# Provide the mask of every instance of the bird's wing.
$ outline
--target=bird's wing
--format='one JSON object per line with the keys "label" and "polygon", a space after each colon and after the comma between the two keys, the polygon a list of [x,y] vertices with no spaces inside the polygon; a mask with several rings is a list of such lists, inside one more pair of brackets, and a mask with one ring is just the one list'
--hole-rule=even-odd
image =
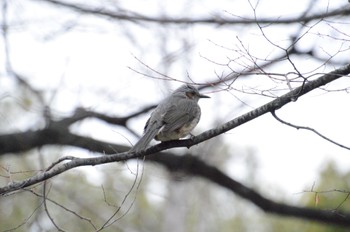
{"label": "bird's wing", "polygon": [[137,152],[142,150],[146,148],[151,141],[156,135],[159,131],[162,125],[159,121],[153,120],[150,118],[149,118],[146,123],[145,130],[143,135],[140,139],[130,150],[132,152]]}
{"label": "bird's wing", "polygon": [[162,129],[163,132],[169,131],[174,131],[191,122],[196,116],[200,110],[198,104],[195,102],[191,100],[186,99],[182,99],[176,104],[174,104],[169,107],[166,113],[163,118],[164,127]]}

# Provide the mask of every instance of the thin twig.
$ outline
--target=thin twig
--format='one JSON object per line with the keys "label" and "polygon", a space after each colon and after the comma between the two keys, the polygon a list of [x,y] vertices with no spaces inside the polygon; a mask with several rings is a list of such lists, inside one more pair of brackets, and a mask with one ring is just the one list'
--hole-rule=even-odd
{"label": "thin twig", "polygon": [[[59,203],[52,199],[46,196],[45,199],[55,205],[70,213],[75,216],[82,220],[87,221],[96,231],[96,227],[93,223],[92,220],[83,216],[68,208]],[[44,195],[38,193],[32,190],[25,190],[27,191],[38,197],[43,198],[44,198]]]}
{"label": "thin twig", "polygon": [[61,232],[65,232],[65,230],[64,230],[58,226],[54,219],[50,213],[48,208],[46,199],[46,195],[47,194],[49,194],[49,191],[46,193],[46,187],[47,181],[44,181],[43,186],[43,197],[44,209],[46,213],[46,214],[51,222],[57,230]]}
{"label": "thin twig", "polygon": [[302,129],[310,131],[316,134],[322,138],[340,147],[345,149],[350,150],[350,147],[348,147],[337,142],[325,136],[316,130],[312,128],[303,126],[295,125],[291,123],[285,121],[280,118],[276,115],[275,111],[271,111],[271,113],[275,119],[284,124],[297,129]]}
{"label": "thin twig", "polygon": [[[139,170],[139,159],[137,159],[137,170],[135,174],[135,178],[132,185],[129,190],[125,195],[121,203],[117,208],[116,210],[102,226],[95,232],[100,231],[112,225],[119,220],[125,216],[130,210],[134,204],[134,203],[136,200],[136,196],[138,191],[143,177],[144,165],[142,165],[141,174],[140,179],[138,182]],[[125,203],[132,191],[136,186],[136,191],[134,195],[134,197],[131,203],[125,212],[120,216],[112,221],[112,220],[120,211],[122,207]],[[144,163],[145,156],[144,158],[143,156],[142,164]],[[105,193],[104,193],[104,197],[106,201],[106,198]],[[104,192],[104,188],[103,191]]]}

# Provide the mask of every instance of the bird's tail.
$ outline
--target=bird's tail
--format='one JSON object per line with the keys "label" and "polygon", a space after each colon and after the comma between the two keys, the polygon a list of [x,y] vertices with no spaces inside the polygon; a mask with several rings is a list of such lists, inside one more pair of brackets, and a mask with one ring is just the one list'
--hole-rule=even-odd
{"label": "bird's tail", "polygon": [[147,128],[147,129],[144,134],[140,139],[130,150],[130,152],[138,152],[145,149],[151,141],[157,134],[160,128],[155,124]]}

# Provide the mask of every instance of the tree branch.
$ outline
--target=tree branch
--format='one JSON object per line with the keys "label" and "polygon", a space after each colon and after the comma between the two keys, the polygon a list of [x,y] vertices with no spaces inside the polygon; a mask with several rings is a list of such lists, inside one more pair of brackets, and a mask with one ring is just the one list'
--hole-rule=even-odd
{"label": "tree branch", "polygon": [[236,181],[225,174],[215,167],[209,165],[195,157],[190,155],[178,156],[162,153],[149,156],[146,160],[160,163],[166,167],[171,171],[183,171],[189,174],[201,177],[219,185],[220,186],[230,190],[245,199],[251,202],[266,212],[281,215],[313,220],[325,223],[330,223],[340,225],[350,225],[350,214],[341,212],[321,210],[316,209],[292,206],[281,203],[278,203],[266,198],[254,190]]}
{"label": "tree branch", "polygon": [[308,127],[295,125],[291,123],[285,121],[278,117],[274,111],[271,112],[271,113],[275,119],[283,124],[284,124],[291,127],[298,129],[302,129],[310,131],[316,134],[322,138],[328,141],[329,142],[334,144],[340,147],[345,149],[350,150],[350,147],[348,147],[333,140],[325,136],[316,130],[312,128]]}
{"label": "tree branch", "polygon": [[0,188],[0,195],[7,194],[28,187],[32,186],[76,167],[96,165],[132,159],[146,156],[147,160],[157,162],[162,164],[170,170],[182,170],[188,173],[205,178],[233,191],[242,197],[251,201],[262,209],[267,212],[309,219],[342,225],[350,225],[350,214],[340,213],[290,206],[274,202],[262,196],[253,190],[235,181],[216,168],[206,164],[197,158],[190,156],[183,156],[179,157],[168,153],[159,155],[157,153],[164,150],[175,147],[190,147],[223,133],[258,117],[268,112],[274,111],[284,106],[284,105],[316,88],[331,82],[341,77],[350,73],[350,64],[346,66],[324,75],[315,80],[307,82],[294,90],[260,107],[234,119],[216,128],[207,131],[191,139],[165,142],[158,144],[140,152],[134,153],[125,152],[128,147],[111,144],[72,134],[65,128],[53,127],[37,131],[31,131],[0,136],[0,154],[24,151],[37,147],[48,145],[70,145],[109,155],[89,158],[77,158],[71,157],[61,162],[56,162],[50,169],[25,180],[11,183],[6,186]]}
{"label": "tree branch", "polygon": [[142,108],[141,110],[124,117],[119,117],[109,116],[105,114],[100,113],[83,108],[79,108],[75,110],[75,112],[73,116],[62,119],[52,123],[57,125],[58,126],[67,127],[76,122],[88,118],[96,118],[105,122],[108,123],[116,125],[124,126],[125,127],[128,120],[135,117],[147,112],[152,109],[156,107],[156,105],[153,105]]}
{"label": "tree branch", "polygon": [[[243,198],[251,202],[266,212],[286,216],[290,216],[317,221],[325,223],[330,223],[340,225],[350,225],[350,214],[348,213],[335,211],[327,211],[301,207],[292,206],[281,203],[278,203],[266,198],[254,190],[236,181],[225,174],[215,167],[209,165],[202,161],[197,157],[188,154],[181,156],[174,155],[166,152],[162,153],[152,154],[146,157],[146,161],[155,162],[163,165],[170,171],[182,171],[195,176],[201,177],[228,189]],[[74,167],[88,165],[100,164],[99,160],[110,162],[117,160],[118,154],[108,155],[96,158],[85,159],[75,158],[70,162],[54,168],[50,171],[44,172],[26,180],[21,182],[16,182],[0,189],[0,194],[2,195],[14,190],[14,188],[19,189],[25,188],[31,184],[40,182],[50,178]]]}
{"label": "tree branch", "polygon": [[61,1],[53,0],[39,0],[72,10],[86,14],[88,14],[105,17],[126,21],[135,22],[133,23],[144,22],[166,24],[209,24],[220,25],[231,24],[229,25],[238,24],[244,24],[244,25],[257,23],[262,24],[285,24],[307,22],[314,20],[324,19],[325,18],[350,14],[350,9],[347,5],[339,8],[332,11],[319,13],[314,15],[283,19],[279,18],[263,19],[258,19],[258,21],[254,18],[226,19],[221,17],[201,18],[197,19],[189,18],[155,17],[151,17],[139,14],[129,11],[127,13],[123,12],[119,12],[111,11],[107,9],[95,8],[84,5],[73,4]]}

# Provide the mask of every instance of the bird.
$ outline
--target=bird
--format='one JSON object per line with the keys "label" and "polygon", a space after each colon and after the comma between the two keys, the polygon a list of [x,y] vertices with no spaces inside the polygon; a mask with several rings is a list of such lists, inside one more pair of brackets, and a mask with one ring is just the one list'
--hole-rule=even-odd
{"label": "bird", "polygon": [[162,101],[160,103],[151,114],[145,125],[143,135],[140,139],[130,150],[130,152],[138,152],[145,149],[151,141],[153,139],[164,142],[165,141],[177,140],[188,136],[198,123],[201,116],[201,110],[198,102],[200,98],[210,98],[209,96],[200,94],[197,88],[189,84],[185,84],[177,89],[169,96]]}

